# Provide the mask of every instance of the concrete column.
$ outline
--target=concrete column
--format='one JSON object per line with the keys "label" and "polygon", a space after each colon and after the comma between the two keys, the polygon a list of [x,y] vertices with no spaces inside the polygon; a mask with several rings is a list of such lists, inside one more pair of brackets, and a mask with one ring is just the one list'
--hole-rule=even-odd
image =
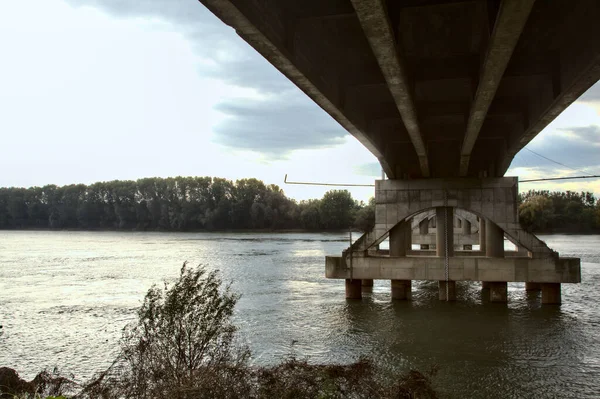
{"label": "concrete column", "polygon": [[480,249],[484,254],[486,250],[486,226],[485,219],[480,217],[479,220],[479,241]]}
{"label": "concrete column", "polygon": [[542,297],[542,304],[561,304],[561,283],[541,283]]}
{"label": "concrete column", "polygon": [[359,279],[346,279],[345,281],[345,285],[346,299],[361,299],[362,297],[362,281]]}
{"label": "concrete column", "polygon": [[490,282],[490,302],[507,302],[507,282]]}
{"label": "concrete column", "polygon": [[419,223],[419,229],[420,235],[427,235],[429,232],[429,220],[426,218]]}
{"label": "concrete column", "polygon": [[371,292],[373,287],[373,279],[362,279],[361,288],[363,292]]}
{"label": "concrete column", "polygon": [[437,224],[437,220],[435,216],[431,218],[430,225],[432,228],[436,228]]}
{"label": "concrete column", "polygon": [[471,222],[466,219],[463,220],[462,229],[462,234],[465,235],[470,235],[471,233]]}
{"label": "concrete column", "polygon": [[486,221],[485,226],[485,230],[486,250],[485,252],[487,257],[495,257],[504,258],[504,240],[503,231],[494,223],[490,221]]}
{"label": "concrete column", "polygon": [[448,256],[454,256],[454,240],[453,227],[454,213],[452,207],[436,207],[436,255],[439,257],[445,257],[445,252],[446,240],[447,238]]}
{"label": "concrete column", "polygon": [[482,289],[490,289],[490,284],[492,283],[483,281],[481,282],[482,284]]}
{"label": "concrete column", "polygon": [[389,240],[390,256],[406,256],[407,249],[409,249],[411,244],[411,223],[408,221],[404,221],[393,227],[390,231]]}
{"label": "concrete column", "polygon": [[526,282],[525,287],[526,291],[541,291],[542,288],[540,283],[530,282]]}
{"label": "concrete column", "polygon": [[411,289],[411,280],[391,280],[391,298],[395,300],[411,300],[412,296]]}
{"label": "concrete column", "polygon": [[455,301],[456,299],[456,282],[454,281],[439,281],[439,300],[445,301],[447,300],[446,295],[446,285],[448,285],[448,295],[449,301]]}

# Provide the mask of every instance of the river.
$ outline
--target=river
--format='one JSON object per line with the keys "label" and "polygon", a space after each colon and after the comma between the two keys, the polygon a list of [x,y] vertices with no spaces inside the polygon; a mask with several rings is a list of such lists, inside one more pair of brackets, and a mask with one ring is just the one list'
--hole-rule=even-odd
{"label": "river", "polygon": [[235,322],[240,328],[241,336],[252,351],[254,364],[273,364],[292,354],[316,363],[351,362],[366,354],[387,370],[429,369],[435,365],[440,369],[433,383],[443,397],[458,398],[468,397],[597,398],[600,392],[600,236],[553,235],[540,237],[563,255],[582,258],[582,284],[563,284],[563,306],[541,306],[539,294],[526,294],[523,283],[509,283],[508,304],[492,304],[482,299],[479,283],[458,283],[456,303],[439,302],[435,282],[413,282],[413,300],[391,302],[389,281],[376,281],[373,292],[357,302],[344,300],[344,281],[324,279],[324,255],[339,255],[347,245],[347,236],[339,234],[168,233],[2,231],[0,235],[0,320],[4,333],[0,337],[0,365],[15,368],[28,379],[44,368],[57,366],[81,382],[110,363],[116,353],[122,328],[132,320],[150,285],[177,278],[183,260],[221,270],[224,281],[232,281],[233,289],[243,295],[236,308]]}

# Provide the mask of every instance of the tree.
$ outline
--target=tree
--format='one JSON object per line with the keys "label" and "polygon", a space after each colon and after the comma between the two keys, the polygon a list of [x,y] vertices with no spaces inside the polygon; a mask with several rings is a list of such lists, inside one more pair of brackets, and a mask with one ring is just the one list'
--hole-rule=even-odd
{"label": "tree", "polygon": [[553,202],[548,198],[541,195],[536,195],[526,199],[519,207],[519,214],[520,220],[524,227],[530,230],[540,230],[546,228],[549,224],[552,218],[554,211]]}
{"label": "tree", "polygon": [[326,229],[346,229],[351,227],[354,219],[354,214],[358,207],[356,203],[353,199],[349,191],[345,190],[331,190],[326,193],[320,202],[319,213],[322,227]]}
{"label": "tree", "polygon": [[354,227],[363,232],[368,232],[372,230],[375,224],[375,198],[371,197],[369,201],[368,205],[362,207],[357,211],[356,216],[354,223]]}

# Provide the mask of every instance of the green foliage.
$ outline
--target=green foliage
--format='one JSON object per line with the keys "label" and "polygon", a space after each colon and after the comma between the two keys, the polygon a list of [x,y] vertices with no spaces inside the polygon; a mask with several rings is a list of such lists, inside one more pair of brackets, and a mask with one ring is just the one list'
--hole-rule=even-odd
{"label": "green foliage", "polygon": [[319,210],[319,214],[322,227],[326,229],[347,229],[351,227],[353,223],[355,214],[358,209],[358,204],[353,200],[349,191],[345,190],[331,190],[326,193],[320,203]]}
{"label": "green foliage", "polygon": [[587,192],[578,193],[569,191],[563,192],[537,191],[530,191],[520,196],[519,215],[521,223],[531,231],[549,231],[582,233],[600,230],[600,201],[596,201],[593,193]]}
{"label": "green foliage", "polygon": [[359,230],[363,232],[368,232],[372,230],[374,226],[375,222],[375,200],[373,196],[369,201],[368,205],[364,206],[361,206],[359,210],[357,211],[354,223],[354,227]]}
{"label": "green foliage", "polygon": [[75,228],[86,229],[160,230],[172,231],[244,229],[346,229],[353,224],[355,215],[360,208],[347,191],[330,191],[320,200],[312,200],[299,203],[286,197],[282,189],[275,185],[266,185],[258,179],[242,179],[235,182],[221,178],[201,177],[176,177],[172,178],[146,178],[135,181],[116,181],[95,183],[89,186],[81,185],[32,187],[27,189],[21,188],[0,188],[0,229],[42,228],[63,229]]}

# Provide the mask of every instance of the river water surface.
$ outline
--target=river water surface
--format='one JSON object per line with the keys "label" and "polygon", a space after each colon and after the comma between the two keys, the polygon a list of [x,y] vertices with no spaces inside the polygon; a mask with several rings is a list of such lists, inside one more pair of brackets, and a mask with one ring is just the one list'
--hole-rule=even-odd
{"label": "river water surface", "polygon": [[233,289],[242,295],[235,316],[244,341],[250,346],[255,364],[273,364],[292,354],[316,363],[353,361],[366,354],[387,370],[429,369],[436,364],[440,369],[433,382],[443,397],[458,398],[469,397],[600,398],[600,236],[546,236],[541,238],[563,255],[582,258],[582,284],[563,284],[563,306],[541,306],[539,294],[526,294],[523,283],[509,283],[509,304],[491,304],[482,298],[479,283],[458,283],[456,303],[439,302],[435,282],[413,282],[413,301],[390,301],[389,281],[376,281],[373,293],[356,302],[344,300],[344,281],[324,279],[324,255],[339,255],[348,244],[345,234],[145,233],[89,232],[0,232],[0,323],[4,332],[0,337],[0,366],[13,367],[29,379],[45,367],[57,367],[81,381],[110,364],[115,355],[123,326],[135,319],[135,312],[151,284],[176,278],[184,260],[220,270],[225,281],[233,281]]}

